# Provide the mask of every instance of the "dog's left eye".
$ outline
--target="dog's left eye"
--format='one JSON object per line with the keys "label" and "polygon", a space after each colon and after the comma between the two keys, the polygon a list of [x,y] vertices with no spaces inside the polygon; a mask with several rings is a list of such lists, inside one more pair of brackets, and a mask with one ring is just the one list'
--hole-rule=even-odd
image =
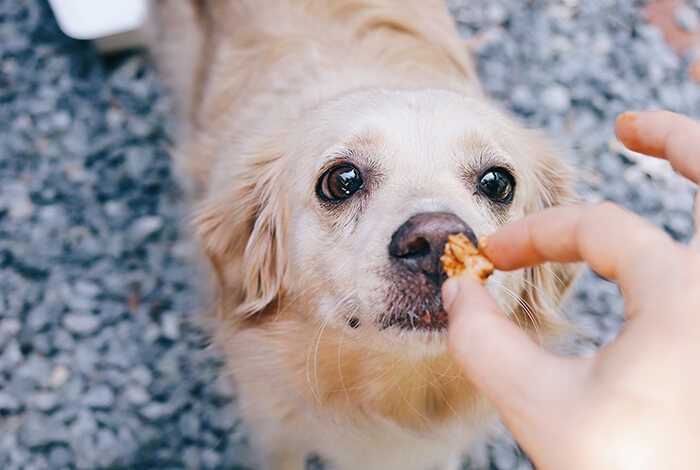
{"label": "dog's left eye", "polygon": [[347,164],[342,164],[334,167],[325,172],[318,181],[317,188],[317,193],[323,200],[333,203],[339,203],[344,201],[350,197],[356,192],[364,187],[365,183],[358,169],[351,165]]}
{"label": "dog's left eye", "polygon": [[478,185],[479,190],[490,199],[495,202],[503,204],[507,204],[512,202],[515,184],[515,180],[512,174],[504,168],[498,167],[487,169],[479,178]]}

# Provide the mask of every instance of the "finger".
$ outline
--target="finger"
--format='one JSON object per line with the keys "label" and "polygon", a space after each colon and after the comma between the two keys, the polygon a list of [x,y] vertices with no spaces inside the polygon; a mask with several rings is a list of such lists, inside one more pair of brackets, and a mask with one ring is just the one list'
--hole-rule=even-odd
{"label": "finger", "polygon": [[624,113],[619,116],[616,122],[616,133],[621,142],[631,150],[653,156],[667,159],[676,171],[697,184],[700,179],[700,122],[685,116],[667,111],[649,111],[647,112]]}
{"label": "finger", "polygon": [[[584,372],[575,360],[559,358],[541,349],[521,330],[505,317],[497,303],[485,288],[473,280],[465,278],[448,279],[443,288],[445,307],[449,314],[448,344],[449,352],[462,371],[496,408],[507,426],[521,445],[528,449],[532,435],[539,439],[544,435],[559,432],[560,426],[547,420],[547,417],[565,417],[566,413],[557,413],[556,409],[563,410],[569,397],[571,389],[583,380]],[[448,299],[450,289],[454,292],[452,299]]]}
{"label": "finger", "polygon": [[625,294],[631,295],[645,294],[644,290],[670,276],[669,271],[680,258],[681,249],[663,232],[637,216],[611,203],[603,203],[593,205],[561,206],[530,215],[505,227],[490,236],[485,251],[499,270],[511,270],[534,265],[547,261],[566,262],[586,261],[595,272],[606,278],[617,281]]}

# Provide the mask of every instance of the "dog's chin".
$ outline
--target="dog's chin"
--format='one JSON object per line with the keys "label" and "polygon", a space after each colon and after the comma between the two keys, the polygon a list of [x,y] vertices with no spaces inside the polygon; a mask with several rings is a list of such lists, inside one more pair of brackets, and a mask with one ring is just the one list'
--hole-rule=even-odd
{"label": "dog's chin", "polygon": [[420,311],[403,311],[399,313],[387,315],[382,318],[380,325],[380,330],[385,330],[390,328],[394,328],[406,331],[427,332],[446,332],[448,324],[448,315],[441,306],[439,309],[427,309]]}
{"label": "dog's chin", "polygon": [[384,300],[385,310],[379,318],[379,330],[399,330],[403,332],[421,332],[442,333],[446,332],[448,324],[448,316],[443,307],[441,295],[441,285],[447,277],[442,273],[434,275],[413,272],[406,270],[397,270],[393,269],[387,273],[388,288]]}

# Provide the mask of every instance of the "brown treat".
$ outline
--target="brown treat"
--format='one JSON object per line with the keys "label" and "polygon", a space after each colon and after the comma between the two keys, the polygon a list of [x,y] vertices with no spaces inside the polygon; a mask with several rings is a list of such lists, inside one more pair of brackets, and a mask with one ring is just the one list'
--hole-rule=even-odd
{"label": "brown treat", "polygon": [[440,258],[443,264],[446,273],[450,277],[466,275],[478,281],[485,285],[487,278],[494,272],[494,265],[482,252],[487,243],[487,238],[484,236],[479,237],[477,248],[464,234],[460,233],[455,235],[449,235],[448,240],[445,246],[445,254]]}

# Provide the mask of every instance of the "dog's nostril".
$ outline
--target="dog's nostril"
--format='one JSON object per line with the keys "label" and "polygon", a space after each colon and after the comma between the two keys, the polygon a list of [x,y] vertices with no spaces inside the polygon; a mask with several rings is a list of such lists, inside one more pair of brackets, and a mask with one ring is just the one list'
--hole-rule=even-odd
{"label": "dog's nostril", "polygon": [[426,238],[422,237],[418,237],[408,241],[405,246],[405,252],[398,256],[401,257],[420,257],[429,255],[431,251],[431,247],[430,243]]}

